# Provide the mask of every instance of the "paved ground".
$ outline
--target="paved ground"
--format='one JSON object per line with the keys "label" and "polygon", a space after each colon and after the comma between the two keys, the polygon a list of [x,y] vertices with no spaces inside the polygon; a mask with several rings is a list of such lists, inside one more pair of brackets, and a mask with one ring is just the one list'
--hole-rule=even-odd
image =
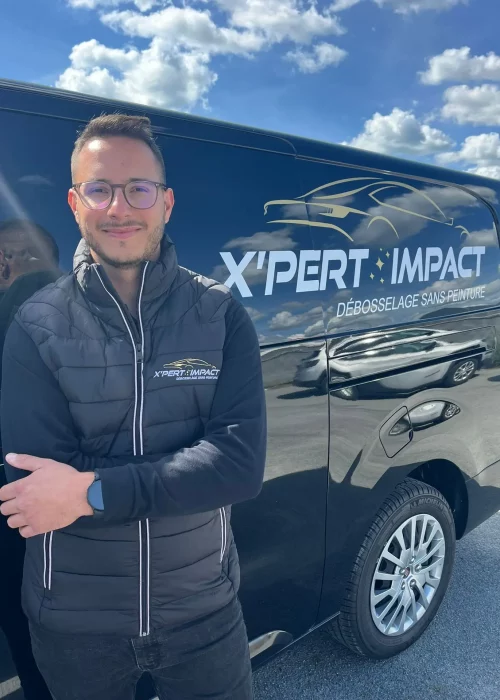
{"label": "paved ground", "polygon": [[297,644],[255,674],[256,700],[393,700],[421,700],[428,697],[437,700],[489,700],[500,697],[500,515],[496,515],[458,544],[455,570],[451,585],[440,612],[424,637],[408,651],[396,658],[385,662],[373,662],[357,657],[332,641],[327,631],[320,630]]}

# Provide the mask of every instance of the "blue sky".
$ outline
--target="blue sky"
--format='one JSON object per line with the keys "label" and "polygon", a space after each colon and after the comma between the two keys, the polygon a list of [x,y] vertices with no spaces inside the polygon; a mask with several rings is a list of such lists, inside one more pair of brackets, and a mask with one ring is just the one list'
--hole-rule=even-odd
{"label": "blue sky", "polygon": [[73,89],[331,141],[351,143],[361,147],[469,170],[500,179],[500,47],[498,39],[500,4],[497,0],[312,0],[180,0],[31,0],[30,4],[8,2],[2,8],[0,31],[0,77]]}

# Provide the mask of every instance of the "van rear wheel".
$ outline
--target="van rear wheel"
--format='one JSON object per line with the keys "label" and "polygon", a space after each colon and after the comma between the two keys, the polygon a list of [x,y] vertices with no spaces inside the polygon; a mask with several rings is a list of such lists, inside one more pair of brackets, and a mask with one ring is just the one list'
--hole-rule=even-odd
{"label": "van rear wheel", "polygon": [[399,485],[379,510],[356,557],[339,615],[333,621],[331,628],[334,638],[356,653],[376,659],[385,659],[398,654],[410,646],[422,635],[437,613],[448,587],[454,563],[456,537],[454,520],[450,507],[441,493],[431,486],[412,479],[407,479]]}
{"label": "van rear wheel", "polygon": [[458,386],[458,385],[463,384],[473,377],[477,370],[480,362],[475,358],[470,358],[454,364],[450,369],[444,379],[444,385],[448,387]]}

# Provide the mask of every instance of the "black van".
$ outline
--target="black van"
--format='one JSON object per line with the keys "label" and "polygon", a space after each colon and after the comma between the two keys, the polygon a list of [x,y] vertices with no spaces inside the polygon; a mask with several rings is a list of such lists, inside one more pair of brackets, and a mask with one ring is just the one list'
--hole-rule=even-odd
{"label": "black van", "polygon": [[175,190],[176,205],[169,227],[181,264],[227,284],[242,299],[254,322],[260,338],[269,420],[268,460],[264,486],[258,498],[233,508],[233,526],[242,566],[241,597],[256,665],[325,622],[336,638],[357,653],[384,659],[405,649],[421,636],[442,603],[453,569],[455,542],[500,509],[500,376],[499,181],[340,146],[56,90],[0,81],[0,219],[26,218],[48,231],[58,243],[62,270],[70,270],[79,234],[65,198],[70,184],[70,156],[77,131],[94,115],[116,111],[149,115],[167,166],[167,184]]}

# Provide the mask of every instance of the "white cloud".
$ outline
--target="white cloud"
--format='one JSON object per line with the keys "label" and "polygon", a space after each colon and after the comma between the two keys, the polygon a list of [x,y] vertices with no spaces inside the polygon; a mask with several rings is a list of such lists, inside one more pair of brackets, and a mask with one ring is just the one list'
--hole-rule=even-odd
{"label": "white cloud", "polygon": [[294,315],[289,311],[281,311],[274,316],[269,323],[269,329],[274,330],[284,330],[303,325],[311,321],[315,321],[316,326],[318,317],[322,317],[322,307],[318,306],[303,313]]}
{"label": "white cloud", "polygon": [[[93,39],[77,44],[71,53],[69,66],[58,78],[56,85],[61,88],[165,108],[189,110],[200,104],[207,106],[208,95],[218,77],[211,64],[216,55],[237,55],[249,59],[261,52],[286,42],[294,44],[284,55],[285,60],[294,62],[303,73],[314,73],[339,64],[348,53],[327,40],[331,37],[344,35],[346,31],[336,14],[355,6],[363,0],[332,0],[331,4],[322,7],[314,0],[203,0],[175,5],[169,0],[66,0],[71,8],[99,11],[102,24],[132,39],[148,40],[150,44],[146,49],[138,49],[129,43],[120,48],[106,46]],[[381,7],[387,6],[400,13],[415,12],[426,9],[447,9],[463,0],[372,0]],[[435,143],[441,132],[422,125],[421,147],[400,151],[404,153],[436,152]]]}
{"label": "white cloud", "polygon": [[289,51],[286,55],[287,59],[297,64],[300,71],[304,73],[315,73],[320,71],[329,66],[336,66],[346,58],[347,52],[334,45],[324,42],[315,46],[312,51],[300,49],[293,51]]}
{"label": "white cloud", "polygon": [[452,140],[440,130],[431,127],[427,124],[420,123],[413,112],[395,108],[390,115],[383,115],[377,112],[373,117],[365,122],[364,130],[348,144],[355,147],[378,152],[405,155],[425,155],[438,153],[450,148],[453,144]]}
{"label": "white cloud", "polygon": [[492,132],[467,137],[464,141],[459,151],[451,152],[447,152],[439,155],[437,159],[440,164],[445,165],[455,163],[459,163],[468,168],[469,171],[483,176],[500,179],[500,134],[496,132]]}
{"label": "white cloud", "polygon": [[33,186],[48,186],[53,187],[54,183],[47,178],[38,174],[31,175],[26,175],[19,178],[18,182],[23,184],[27,184]]}
{"label": "white cloud", "polygon": [[296,311],[297,310],[302,309],[309,305],[309,302],[305,301],[300,302],[298,301],[289,301],[291,302],[286,302],[281,304],[281,307],[288,310],[292,310]]}
{"label": "white cloud", "polygon": [[[253,287],[265,284],[267,279],[267,259],[264,263],[263,267],[259,269],[257,266],[257,258],[255,257],[245,269],[244,274],[245,281],[249,287]],[[224,263],[218,264],[220,265],[215,266],[208,276],[210,278],[225,284],[230,276],[228,269]]]}
{"label": "white cloud", "polygon": [[374,0],[379,7],[389,7],[399,14],[405,14],[418,13],[422,11],[431,10],[443,11],[460,4],[467,4],[467,0]]}
{"label": "white cloud", "polygon": [[428,85],[438,85],[445,82],[481,81],[488,80],[496,81],[500,79],[500,57],[493,52],[484,55],[472,56],[470,47],[465,46],[459,49],[447,49],[441,54],[430,59],[428,70],[420,74],[421,83]]}
{"label": "white cloud", "polygon": [[246,306],[245,308],[251,319],[254,323],[258,320],[263,318],[266,315],[252,307]]}
{"label": "white cloud", "polygon": [[241,237],[233,239],[224,245],[224,250],[238,249],[244,252],[253,251],[290,250],[298,246],[297,242],[292,239],[292,230],[285,228],[271,232],[259,232],[249,237]]}
{"label": "white cloud", "polygon": [[[97,9],[103,7],[116,7],[123,3],[123,0],[68,0],[69,6],[74,8],[93,9]],[[159,4],[159,0],[131,0],[140,11],[146,12],[150,10],[154,7]]]}
{"label": "white cloud", "polygon": [[[352,8],[363,0],[333,0],[322,8],[316,0],[202,0],[175,5],[169,0],[66,0],[71,8],[97,11],[102,24],[127,37],[128,41],[147,39],[150,45],[140,49],[129,43],[117,48],[105,46],[94,38],[74,46],[67,69],[59,77],[55,85],[66,89],[166,108],[189,110],[200,104],[207,106],[208,95],[218,77],[211,65],[217,55],[236,55],[249,59],[259,53],[286,42],[291,43],[283,57],[295,63],[303,73],[313,73],[337,65],[346,58],[348,52],[328,41],[332,37],[342,36],[346,32],[336,13]],[[463,0],[372,0],[382,7],[387,6],[398,12],[416,12],[426,9],[447,9]],[[420,146],[400,151],[404,153],[436,152],[441,132],[424,125],[421,129]]]}
{"label": "white cloud", "polygon": [[165,108],[179,109],[192,109],[198,102],[202,102],[218,77],[209,67],[209,55],[201,52],[185,53],[164,45],[161,39],[153,39],[149,48],[142,51],[135,49],[112,49],[101,44],[94,39],[75,46],[70,56],[71,64],[57,80],[56,85],[60,88]]}
{"label": "white cloud", "polygon": [[310,44],[315,38],[334,35],[339,36],[346,32],[329,7],[319,12],[313,0],[245,0],[241,2],[229,0],[209,0],[213,3],[222,7],[228,15],[228,27],[220,27],[215,24],[209,9],[196,9],[188,7],[176,7],[172,5],[147,15],[140,14],[132,10],[111,12],[102,17],[104,23],[131,36],[153,37],[159,35],[176,42],[183,42],[195,33],[197,42],[206,50],[212,50],[215,38],[217,52],[223,52],[227,36],[231,37],[230,52],[234,52],[233,43],[238,36],[244,41],[248,39],[254,47],[249,49],[259,51],[265,45],[270,46],[287,40],[300,44]]}
{"label": "white cloud", "polygon": [[[431,285],[421,292],[421,295],[425,293],[430,294],[443,291],[446,293],[451,290],[456,289],[462,289],[478,285],[481,285],[481,278],[474,278],[476,279],[464,278],[449,280],[440,280],[435,282]],[[491,305],[496,302],[500,297],[500,279],[497,278],[485,285],[485,304]]]}
{"label": "white cloud", "polygon": [[[273,232],[259,232],[251,236],[232,239],[222,247],[225,250],[238,250],[243,254],[252,251],[291,250],[297,247],[298,243],[291,237],[291,232],[287,227]],[[244,271],[244,277],[249,287],[260,285],[265,283],[267,279],[268,261],[268,257],[266,254],[262,267],[258,268],[258,256],[254,256]],[[209,277],[221,282],[225,283],[229,276],[229,272],[225,264],[222,263],[214,267]]]}
{"label": "white cloud", "polygon": [[360,3],[363,0],[336,0],[331,7],[332,12],[340,12],[349,9],[354,6]]}
{"label": "white cloud", "polygon": [[491,165],[489,166],[479,166],[475,168],[470,169],[470,173],[471,172],[480,176],[496,179],[500,180],[500,165]]}
{"label": "white cloud", "polygon": [[491,247],[493,242],[497,247],[497,235],[496,230],[492,227],[489,229],[485,229],[477,231],[472,232],[467,236],[466,241],[466,246],[482,246]]}
{"label": "white cloud", "polygon": [[331,6],[319,11],[317,3],[310,0],[214,0],[219,7],[230,14],[229,22],[230,26],[263,33],[268,41],[272,43],[279,43],[285,40],[289,40],[300,44],[310,44],[315,37],[342,35],[345,31]]}
{"label": "white cloud", "polygon": [[450,87],[444,93],[445,104],[442,110],[442,117],[453,120],[460,124],[493,125],[500,125],[500,87],[486,84],[472,88],[465,85]]}
{"label": "white cloud", "polygon": [[[373,0],[380,8],[387,7],[399,14],[407,14],[416,13],[427,10],[447,10],[461,3],[466,4],[469,0]],[[335,12],[340,12],[351,8],[363,1],[361,0],[335,0],[329,9]]]}
{"label": "white cloud", "polygon": [[440,161],[445,163],[463,161],[473,162],[479,165],[489,165],[493,163],[500,163],[500,135],[494,132],[471,136],[465,139],[460,150],[456,152],[442,154],[439,158]]}
{"label": "white cloud", "polygon": [[[325,40],[346,33],[334,11],[355,4],[352,0],[338,0],[332,5],[320,8],[315,0],[200,0],[197,7],[187,2],[179,6],[165,0],[67,0],[70,7],[105,11],[98,16],[104,25],[126,36],[129,42],[122,48],[110,48],[93,39],[75,46],[70,56],[71,64],[56,81],[58,87],[165,108],[190,110],[200,103],[206,106],[208,93],[218,77],[210,64],[216,55],[237,55],[250,59],[260,52],[286,42],[294,44],[285,57],[296,62],[304,72],[314,72],[338,64],[347,53]],[[135,39],[151,41],[146,49],[138,49],[129,43]],[[132,3],[137,9],[129,9]]]}
{"label": "white cloud", "polygon": [[[298,243],[293,240],[291,231],[287,228],[283,228],[271,233],[260,231],[252,236],[242,236],[239,238],[234,238],[229,241],[223,246],[223,250],[239,250],[242,255],[250,251],[271,250],[292,250],[297,247]],[[262,267],[257,267],[258,260],[258,256],[254,256],[245,269],[245,281],[249,287],[254,287],[260,284],[265,284],[267,277],[268,256],[266,255]],[[223,263],[215,266],[209,277],[225,284],[229,276],[229,272],[225,264]]]}
{"label": "white cloud", "polygon": [[304,331],[304,336],[307,337],[315,336],[325,332],[325,327],[323,319],[320,319],[313,324],[307,327]]}
{"label": "white cloud", "polygon": [[[372,207],[367,210],[370,217],[363,217],[359,225],[352,233],[357,245],[373,243],[374,229],[369,227],[371,219],[379,216],[388,218],[398,232],[399,240],[395,238],[394,232],[389,226],[380,229],[377,238],[381,245],[389,247],[397,242],[402,244],[425,229],[428,224],[428,218],[444,223],[441,229],[445,233],[448,229],[444,224],[451,219],[460,219],[469,208],[478,206],[477,200],[463,190],[453,187],[429,186],[417,191],[402,191],[394,195],[385,197],[380,195],[386,206],[382,205]],[[487,198],[494,194],[489,188],[480,187],[475,189],[478,195]],[[461,233],[457,230],[457,241]],[[415,213],[420,216],[412,216],[411,213]],[[388,190],[389,196],[392,190]],[[392,188],[397,192],[397,188]]]}
{"label": "white cloud", "polygon": [[209,10],[198,10],[187,7],[177,7],[173,5],[148,15],[144,15],[133,11],[117,11],[106,14],[101,17],[103,23],[116,31],[120,31],[129,36],[150,39],[157,37],[161,38],[165,44],[174,48],[180,48],[196,50],[213,54],[248,54],[261,50],[266,42],[264,35],[248,31],[240,31],[232,28],[218,27],[212,18]]}

